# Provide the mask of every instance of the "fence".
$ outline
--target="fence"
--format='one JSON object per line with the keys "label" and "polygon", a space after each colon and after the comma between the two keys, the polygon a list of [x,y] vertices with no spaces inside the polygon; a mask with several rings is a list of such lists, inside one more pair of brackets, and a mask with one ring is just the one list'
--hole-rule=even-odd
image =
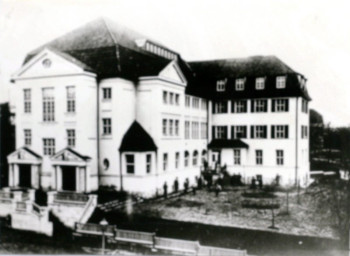
{"label": "fence", "polygon": [[184,251],[191,252],[195,253],[199,248],[200,245],[199,242],[195,241],[189,241],[176,239],[164,238],[156,237],[155,240],[155,248],[166,250]]}
{"label": "fence", "polygon": [[16,202],[16,211],[26,211],[27,207],[27,204],[24,202]]}
{"label": "fence", "polygon": [[84,224],[82,223],[77,223],[76,222],[75,227],[76,232],[81,233],[92,234],[101,235],[103,234],[107,236],[114,236],[115,232],[115,226],[113,225],[109,225],[103,226],[98,224],[88,223]]}
{"label": "fence", "polygon": [[153,244],[155,234],[153,233],[142,232],[126,230],[116,229],[115,239],[118,240],[123,241],[127,241],[144,244]]}
{"label": "fence", "polygon": [[87,195],[75,193],[64,192],[60,192],[56,194],[55,195],[54,200],[57,201],[69,201],[80,202],[84,202],[84,203],[88,201],[89,200],[89,196]]}
{"label": "fence", "polygon": [[200,246],[198,253],[199,256],[243,256],[247,255],[245,250],[239,250],[222,248],[216,247]]}

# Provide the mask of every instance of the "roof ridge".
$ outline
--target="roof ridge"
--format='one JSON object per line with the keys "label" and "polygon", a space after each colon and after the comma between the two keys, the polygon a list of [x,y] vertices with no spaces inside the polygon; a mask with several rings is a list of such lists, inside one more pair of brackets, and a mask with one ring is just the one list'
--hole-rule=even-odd
{"label": "roof ridge", "polygon": [[107,23],[106,18],[102,17],[104,18],[101,18],[110,36],[112,40],[115,44],[118,44],[112,33],[108,24]]}

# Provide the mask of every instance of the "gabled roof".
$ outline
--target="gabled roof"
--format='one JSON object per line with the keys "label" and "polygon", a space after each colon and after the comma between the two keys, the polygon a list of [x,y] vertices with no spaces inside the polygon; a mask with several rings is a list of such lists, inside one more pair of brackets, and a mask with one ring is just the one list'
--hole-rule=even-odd
{"label": "gabled roof", "polygon": [[123,137],[119,151],[122,152],[128,151],[135,152],[156,151],[157,147],[152,138],[137,121],[134,121]]}
{"label": "gabled roof", "polygon": [[75,150],[69,147],[67,147],[61,150],[51,157],[52,159],[56,159],[60,157],[59,156],[63,155],[66,152],[68,152],[72,154],[83,161],[86,161],[91,159],[91,157],[87,156],[85,156],[79,153]]}
{"label": "gabled roof", "polygon": [[232,148],[246,148],[250,147],[246,143],[239,139],[214,139],[208,144],[208,148],[211,149]]}
{"label": "gabled roof", "polygon": [[20,148],[19,148],[10,154],[9,156],[14,156],[20,154],[21,151],[25,151],[31,155],[35,158],[38,158],[36,159],[41,160],[42,158],[42,156],[41,156],[37,153],[25,146],[24,146]]}

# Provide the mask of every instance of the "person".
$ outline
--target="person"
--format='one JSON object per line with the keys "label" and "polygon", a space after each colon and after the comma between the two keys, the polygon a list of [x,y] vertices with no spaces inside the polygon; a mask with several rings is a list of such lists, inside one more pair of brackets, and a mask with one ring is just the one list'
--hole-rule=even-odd
{"label": "person", "polygon": [[217,198],[219,194],[219,193],[221,190],[222,189],[219,183],[216,183],[215,188],[215,192]]}
{"label": "person", "polygon": [[188,191],[189,185],[189,181],[187,177],[184,183],[184,188],[186,194]]}
{"label": "person", "polygon": [[197,185],[198,189],[201,189],[202,187],[202,177],[200,176],[197,180]]}
{"label": "person", "polygon": [[252,179],[252,185],[251,183],[252,189],[256,189],[256,180],[254,176]]}
{"label": "person", "polygon": [[175,193],[177,193],[179,188],[179,185],[178,178],[176,178],[174,184],[174,189]]}
{"label": "person", "polygon": [[167,193],[168,187],[167,182],[165,182],[163,188],[164,193],[164,197],[167,198]]}

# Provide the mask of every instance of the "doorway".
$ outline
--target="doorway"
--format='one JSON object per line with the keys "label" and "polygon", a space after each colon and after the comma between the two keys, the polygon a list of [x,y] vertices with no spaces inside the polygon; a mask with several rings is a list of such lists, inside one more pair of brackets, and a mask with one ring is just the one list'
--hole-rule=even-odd
{"label": "doorway", "polygon": [[31,165],[27,164],[19,164],[19,185],[20,187],[31,188]]}
{"label": "doorway", "polygon": [[62,172],[62,190],[71,191],[76,191],[76,167],[74,166],[61,166]]}

